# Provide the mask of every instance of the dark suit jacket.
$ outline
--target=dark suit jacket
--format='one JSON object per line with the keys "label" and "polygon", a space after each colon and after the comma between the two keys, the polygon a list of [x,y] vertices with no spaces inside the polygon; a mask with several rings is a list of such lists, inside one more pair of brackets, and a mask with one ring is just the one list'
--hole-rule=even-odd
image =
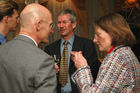
{"label": "dark suit jacket", "polygon": [[[100,63],[97,59],[96,49],[94,43],[93,44],[92,40],[87,39],[76,36],[75,37],[73,44],[72,51],[82,51],[83,55],[86,59],[88,63],[89,67],[90,65],[91,71],[94,79],[95,81],[100,65]],[[45,48],[45,52],[46,52],[50,55],[52,55],[50,56],[56,55],[58,59],[61,59],[60,48],[61,39],[49,45]],[[74,65],[74,61],[73,63],[71,59],[70,62],[69,73],[70,77],[76,70],[75,66]],[[73,93],[78,93],[78,89],[71,80],[72,92]],[[57,89],[58,87],[57,92],[60,93],[61,87],[57,79],[58,84],[57,87]],[[60,65],[60,61],[58,65],[58,66]],[[58,77],[59,79],[59,76]]]}
{"label": "dark suit jacket", "polygon": [[5,44],[2,44],[0,47],[0,93],[56,93],[56,73],[54,65],[54,61],[53,58],[37,47],[32,40],[24,36],[20,35],[14,39]]}

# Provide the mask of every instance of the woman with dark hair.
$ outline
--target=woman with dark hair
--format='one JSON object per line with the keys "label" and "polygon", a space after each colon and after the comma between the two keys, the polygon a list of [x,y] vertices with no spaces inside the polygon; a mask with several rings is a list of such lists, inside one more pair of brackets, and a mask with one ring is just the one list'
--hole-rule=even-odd
{"label": "woman with dark hair", "polygon": [[132,51],[130,47],[131,46],[135,43],[135,38],[132,32],[131,31],[129,26],[125,19],[119,14],[115,13],[113,13],[102,17],[95,21],[95,36],[93,40],[94,43],[96,43],[100,51],[104,51],[109,52],[103,61],[99,71],[98,76],[95,82],[96,83],[93,83],[93,79],[91,75],[90,68],[87,64],[87,63],[86,59],[82,56],[82,52],[77,52],[73,51],[71,52],[72,56],[72,60],[73,60],[77,69],[77,71],[72,75],[72,79],[74,82],[79,88],[81,93],[140,93],[140,65],[136,57]]}

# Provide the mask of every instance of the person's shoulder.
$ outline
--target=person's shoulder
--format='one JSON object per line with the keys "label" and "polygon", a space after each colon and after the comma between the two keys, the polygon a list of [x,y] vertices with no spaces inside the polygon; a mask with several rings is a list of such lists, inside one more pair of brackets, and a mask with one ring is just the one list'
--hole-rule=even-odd
{"label": "person's shoulder", "polygon": [[119,53],[122,54],[120,53],[125,54],[131,52],[131,48],[129,46],[125,46],[122,45],[115,47],[114,51],[115,53]]}
{"label": "person's shoulder", "polygon": [[[40,58],[42,59],[45,58],[43,59],[48,58],[51,56],[49,55],[40,48],[39,48],[36,46],[32,46],[27,48],[26,46],[27,52],[26,50],[27,54],[31,55],[35,57],[36,56],[38,56],[37,59]],[[24,50],[25,50],[25,49],[24,48]]]}
{"label": "person's shoulder", "polygon": [[49,46],[54,46],[61,43],[59,42],[61,41],[60,38],[59,40],[53,42],[48,45]]}
{"label": "person's shoulder", "polygon": [[82,37],[80,36],[75,35],[75,40],[76,40],[80,41],[84,43],[84,42],[87,43],[93,43],[91,39]]}
{"label": "person's shoulder", "polygon": [[[118,46],[114,48],[112,53],[115,57],[119,57],[119,59],[133,58],[134,58],[135,55],[134,54],[132,50],[131,51],[131,47],[127,46],[119,45],[121,46]],[[131,57],[130,58],[130,56],[131,56]],[[133,57],[132,58],[132,56],[133,56]]]}
{"label": "person's shoulder", "polygon": [[60,46],[61,39],[58,40],[53,42],[47,45],[46,48],[57,47],[59,44]]}

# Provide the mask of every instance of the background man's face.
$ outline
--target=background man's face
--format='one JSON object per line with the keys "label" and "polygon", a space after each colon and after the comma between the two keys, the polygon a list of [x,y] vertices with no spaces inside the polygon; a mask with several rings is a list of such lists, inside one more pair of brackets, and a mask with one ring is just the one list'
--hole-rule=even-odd
{"label": "background man's face", "polygon": [[8,20],[9,30],[16,30],[17,23],[19,22],[18,17],[19,16],[17,10],[13,10],[14,14],[13,12],[12,16],[8,17]]}
{"label": "background man's face", "polygon": [[66,14],[58,16],[58,22],[57,27],[60,32],[60,34],[62,37],[71,35],[72,31],[73,33],[73,29],[72,25],[74,23],[71,23],[70,19],[70,15],[69,14]]}

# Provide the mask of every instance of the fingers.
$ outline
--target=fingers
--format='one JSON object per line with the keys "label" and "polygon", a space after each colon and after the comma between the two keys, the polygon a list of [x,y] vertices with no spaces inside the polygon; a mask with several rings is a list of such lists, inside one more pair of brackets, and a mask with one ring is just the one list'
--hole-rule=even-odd
{"label": "fingers", "polygon": [[80,54],[82,54],[82,51],[79,51]]}
{"label": "fingers", "polygon": [[70,52],[72,57],[73,57],[80,54],[81,56],[82,52],[83,51],[76,52],[78,51],[72,51]]}
{"label": "fingers", "polygon": [[82,52],[82,51],[77,52],[75,51],[71,51],[71,58],[75,64],[75,67],[78,69],[79,68],[87,65],[87,62],[85,58],[83,57]]}
{"label": "fingers", "polygon": [[75,51],[71,51],[70,53],[72,57],[73,56],[75,55]]}
{"label": "fingers", "polygon": [[70,52],[71,54],[71,58],[74,62],[75,60],[76,59],[82,56],[82,51],[76,52],[77,51],[72,51]]}
{"label": "fingers", "polygon": [[59,68],[57,64],[55,63],[56,74],[57,73],[59,72]]}

